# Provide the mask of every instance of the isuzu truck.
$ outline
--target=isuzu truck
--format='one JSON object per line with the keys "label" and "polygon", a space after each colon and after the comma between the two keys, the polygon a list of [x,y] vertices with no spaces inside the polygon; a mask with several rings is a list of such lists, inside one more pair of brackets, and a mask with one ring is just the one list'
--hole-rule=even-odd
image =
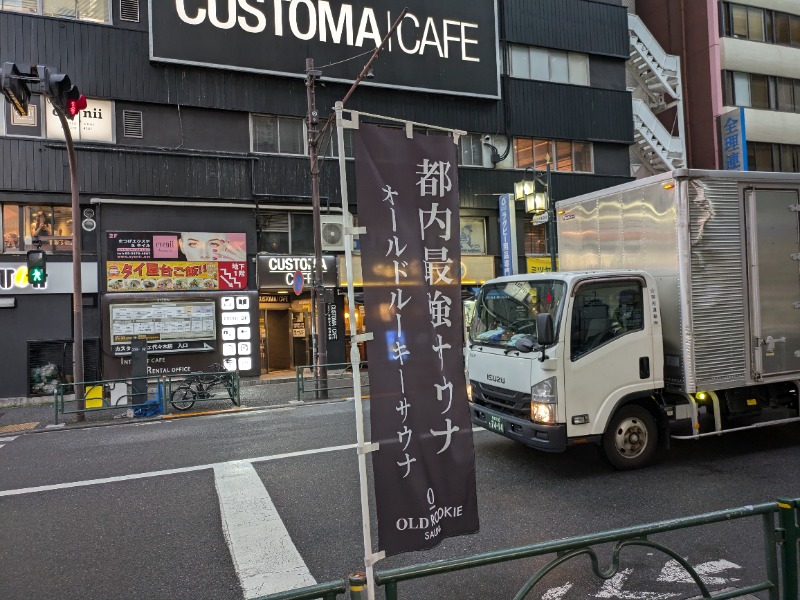
{"label": "isuzu truck", "polygon": [[558,453],[578,443],[598,443],[612,465],[621,470],[642,467],[673,439],[690,439],[799,421],[798,392],[800,385],[800,174],[679,170],[559,202],[556,206],[559,272],[498,277],[485,283],[478,294],[467,343],[468,390],[473,423],[528,446]]}

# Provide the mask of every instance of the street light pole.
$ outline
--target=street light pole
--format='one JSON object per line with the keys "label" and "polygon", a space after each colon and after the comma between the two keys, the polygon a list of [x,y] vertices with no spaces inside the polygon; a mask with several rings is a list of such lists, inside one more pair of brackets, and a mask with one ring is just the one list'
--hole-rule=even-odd
{"label": "street light pole", "polygon": [[317,350],[315,360],[315,386],[319,398],[328,399],[327,366],[327,343],[325,323],[325,304],[322,274],[321,219],[318,154],[319,150],[319,139],[318,132],[319,116],[315,102],[315,82],[321,75],[321,71],[314,68],[314,58],[306,58],[306,79],[308,114],[307,113],[309,154],[310,162],[313,216],[314,256],[313,292],[315,308]]}
{"label": "street light pole", "polygon": [[546,181],[545,185],[546,189],[547,207],[549,212],[548,227],[548,234],[550,238],[551,272],[557,272],[556,222],[556,213],[551,190],[551,161],[548,154],[546,168]]}

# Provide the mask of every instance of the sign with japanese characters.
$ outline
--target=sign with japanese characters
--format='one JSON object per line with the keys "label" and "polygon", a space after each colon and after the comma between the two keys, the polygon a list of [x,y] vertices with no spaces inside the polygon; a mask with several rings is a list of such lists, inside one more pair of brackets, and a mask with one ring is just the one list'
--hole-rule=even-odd
{"label": "sign with japanese characters", "polygon": [[150,0],[150,60],[299,78],[304,76],[303,57],[315,57],[318,65],[325,65],[324,80],[351,83],[359,74],[364,61],[348,60],[360,53],[370,53],[379,46],[405,7],[409,9],[380,56],[381,77],[360,84],[385,87],[494,98],[499,98],[499,74],[498,13],[496,0],[436,0],[383,0],[379,3],[345,2],[337,0],[162,0]]}
{"label": "sign with japanese characters", "polygon": [[748,163],[745,127],[745,117],[744,108],[737,108],[718,117],[720,134],[721,168],[726,170],[748,171]]}
{"label": "sign with japanese characters", "polygon": [[363,124],[355,134],[355,153],[359,221],[368,231],[361,238],[366,328],[375,338],[368,342],[372,439],[380,448],[372,454],[380,548],[388,555],[431,548],[446,538],[478,531],[473,439],[466,394],[462,354],[462,333],[457,148],[451,136],[418,136],[408,140],[404,131]]}
{"label": "sign with japanese characters", "polygon": [[239,291],[175,292],[166,299],[140,294],[126,293],[101,295],[103,320],[108,325],[103,328],[103,371],[110,379],[131,377],[133,345],[139,341],[147,342],[147,375],[183,375],[191,372],[206,371],[214,363],[220,363],[228,370],[239,370],[242,376],[257,375],[260,371],[258,332],[259,303],[256,290]]}
{"label": "sign with japanese characters", "polygon": [[198,232],[114,232],[107,233],[106,262],[106,279],[108,292],[160,292],[214,290],[247,290],[246,234],[242,233]]}
{"label": "sign with japanese characters", "polygon": [[518,270],[518,264],[516,238],[516,230],[514,197],[509,194],[504,194],[499,197],[498,205],[499,213],[499,229],[502,271],[502,275],[505,276],[516,274]]}
{"label": "sign with japanese characters", "polygon": [[215,302],[155,302],[157,303],[111,304],[110,309],[111,345],[115,356],[131,354],[131,344],[133,339],[146,339],[149,352],[156,353],[210,351],[215,350],[216,332]]}

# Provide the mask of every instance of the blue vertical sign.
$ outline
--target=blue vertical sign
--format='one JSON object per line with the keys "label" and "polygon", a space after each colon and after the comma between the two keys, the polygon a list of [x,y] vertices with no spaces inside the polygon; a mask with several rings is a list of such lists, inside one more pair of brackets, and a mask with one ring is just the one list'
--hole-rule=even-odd
{"label": "blue vertical sign", "polygon": [[721,150],[721,169],[726,170],[748,171],[744,108],[737,108],[719,116],[719,123]]}
{"label": "blue vertical sign", "polygon": [[499,196],[499,223],[500,245],[502,272],[503,276],[516,274],[518,271],[517,263],[515,215],[514,196],[509,194],[504,194]]}

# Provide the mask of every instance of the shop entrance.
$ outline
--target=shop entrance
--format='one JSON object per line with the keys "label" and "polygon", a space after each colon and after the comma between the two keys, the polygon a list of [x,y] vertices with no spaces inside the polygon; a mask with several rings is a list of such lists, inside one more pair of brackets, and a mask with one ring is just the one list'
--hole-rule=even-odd
{"label": "shop entrance", "polygon": [[291,349],[291,312],[287,310],[266,310],[266,325],[267,367],[268,371],[283,370],[288,370],[292,368]]}

